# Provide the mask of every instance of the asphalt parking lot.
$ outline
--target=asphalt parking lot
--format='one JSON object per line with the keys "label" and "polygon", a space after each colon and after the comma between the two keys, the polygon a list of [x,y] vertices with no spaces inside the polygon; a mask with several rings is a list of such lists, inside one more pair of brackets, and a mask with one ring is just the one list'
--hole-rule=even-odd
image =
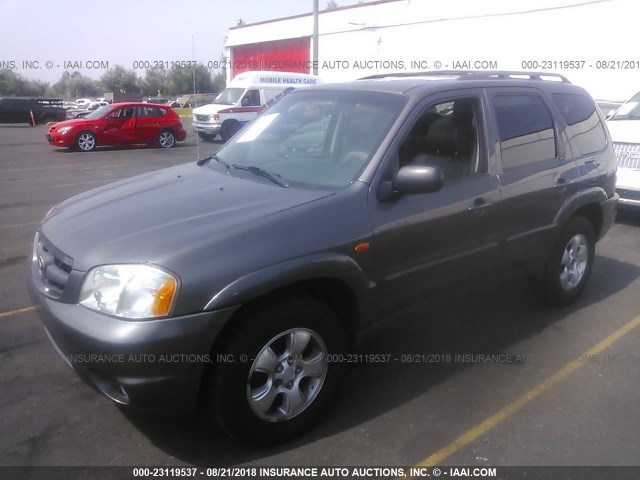
{"label": "asphalt parking lot", "polygon": [[[419,463],[442,465],[640,465],[640,416],[638,412],[640,360],[640,212],[622,211],[608,236],[597,245],[597,257],[589,285],[577,305],[559,311],[538,305],[522,279],[489,279],[480,285],[468,284],[442,294],[382,322],[362,337],[357,353],[390,353],[389,363],[352,363],[333,407],[317,428],[293,442],[261,450],[227,440],[202,414],[174,417],[121,409],[83,384],[55,353],[44,332],[26,287],[26,264],[37,223],[53,205],[74,194],[133,175],[196,160],[199,151],[193,133],[175,148],[108,148],[85,154],[51,148],[44,139],[45,127],[0,125],[0,426],[0,465],[413,465]],[[220,144],[200,143],[201,157],[214,152]]]}

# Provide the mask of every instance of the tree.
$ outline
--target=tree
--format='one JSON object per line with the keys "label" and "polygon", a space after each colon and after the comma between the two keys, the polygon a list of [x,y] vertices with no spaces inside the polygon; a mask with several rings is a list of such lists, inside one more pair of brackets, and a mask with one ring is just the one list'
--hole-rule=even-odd
{"label": "tree", "polygon": [[162,66],[157,68],[151,68],[146,70],[145,78],[142,83],[143,90],[145,94],[150,96],[163,95],[174,92],[168,92],[169,80],[169,74]]}
{"label": "tree", "polygon": [[226,87],[226,69],[224,69],[219,72],[213,77],[213,91],[218,92],[224,90]]}
{"label": "tree", "polygon": [[135,71],[126,69],[120,65],[116,65],[105,72],[100,79],[100,84],[105,92],[111,92],[132,93],[140,91],[139,81]]}
{"label": "tree", "polygon": [[40,81],[28,80],[11,70],[6,69],[4,70],[0,70],[0,94],[4,95],[27,96],[43,96],[50,84]]}
{"label": "tree", "polygon": [[335,0],[328,0],[326,6],[326,10],[330,10],[338,8],[339,6]]}
{"label": "tree", "polygon": [[[167,91],[172,94],[199,93],[209,93],[214,91],[214,85],[209,70],[202,65],[197,64],[194,68],[183,68],[175,66],[169,71],[168,76],[169,81]],[[194,73],[195,75],[195,93],[194,90]]]}

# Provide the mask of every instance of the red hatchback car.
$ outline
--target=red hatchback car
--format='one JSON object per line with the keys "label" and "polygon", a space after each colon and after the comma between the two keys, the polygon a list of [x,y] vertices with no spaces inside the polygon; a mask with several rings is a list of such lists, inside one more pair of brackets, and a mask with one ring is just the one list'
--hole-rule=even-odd
{"label": "red hatchback car", "polygon": [[92,151],[98,146],[110,145],[157,144],[164,148],[169,148],[174,146],[176,142],[185,140],[186,134],[179,117],[169,106],[144,103],[118,103],[100,108],[83,118],[64,121],[56,123],[50,127],[46,137],[50,144],[59,147],[75,148],[81,151]]}

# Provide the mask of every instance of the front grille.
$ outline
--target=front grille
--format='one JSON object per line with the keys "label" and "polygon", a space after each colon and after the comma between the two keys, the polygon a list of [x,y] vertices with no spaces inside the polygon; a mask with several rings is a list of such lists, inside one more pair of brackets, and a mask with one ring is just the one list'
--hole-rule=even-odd
{"label": "front grille", "polygon": [[195,115],[196,120],[200,122],[208,122],[209,118],[209,116],[207,115]]}
{"label": "front grille", "polygon": [[629,168],[640,168],[640,144],[618,143],[614,143],[614,148],[617,158],[618,167]]}
{"label": "front grille", "polygon": [[47,292],[53,297],[58,298],[62,296],[72,268],[73,260],[69,257],[61,253],[40,235],[36,239],[36,257],[39,273]]}

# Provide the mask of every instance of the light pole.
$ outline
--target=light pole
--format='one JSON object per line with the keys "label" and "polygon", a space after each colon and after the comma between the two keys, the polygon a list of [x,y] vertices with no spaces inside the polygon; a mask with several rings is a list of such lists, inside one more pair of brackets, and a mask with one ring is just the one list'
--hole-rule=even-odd
{"label": "light pole", "polygon": [[318,36],[319,38],[318,29],[318,6],[319,0],[313,0],[313,62],[313,74],[318,76],[318,62],[319,64],[318,55]]}

